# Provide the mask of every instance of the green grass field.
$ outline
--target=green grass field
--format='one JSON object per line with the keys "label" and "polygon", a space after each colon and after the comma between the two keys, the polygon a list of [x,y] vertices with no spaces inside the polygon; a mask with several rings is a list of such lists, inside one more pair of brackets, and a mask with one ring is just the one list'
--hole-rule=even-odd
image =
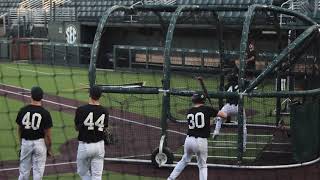
{"label": "green grass field", "polygon": [[[0,65],[0,83],[16,86],[29,89],[34,85],[40,85],[47,93],[86,102],[88,98],[87,90],[82,89],[88,87],[88,70],[84,68],[42,65],[6,63]],[[104,106],[120,109],[125,111],[134,112],[146,116],[155,117],[159,118],[161,111],[158,109],[161,108],[161,94],[157,95],[139,95],[117,94],[104,94],[102,101]],[[0,153],[0,160],[8,160],[17,159],[17,155],[16,151],[18,147],[14,122],[17,111],[23,104],[19,102],[0,97],[1,111],[0,132],[0,146],[3,147]],[[140,82],[145,82],[145,86],[161,87],[162,73],[152,72],[148,73],[136,72],[97,71],[97,84],[117,85]],[[51,111],[55,121],[53,130],[54,152],[58,153],[58,147],[67,140],[76,136],[76,133],[73,128],[73,119],[72,115],[59,112]],[[268,115],[274,110],[275,104],[275,99],[264,99],[253,98],[245,100],[245,108],[252,109],[258,112],[253,116],[248,118],[248,123],[273,124],[275,121],[275,117]],[[194,75],[180,74],[172,73],[171,88],[178,88],[194,90],[200,90],[198,82],[194,79]],[[171,111],[173,116],[184,120],[184,111],[191,105],[188,97],[171,96]],[[231,148],[209,150],[209,155],[232,156],[236,156],[236,144],[233,144]],[[205,81],[208,89],[216,91],[218,87],[217,77],[211,77],[205,76]],[[249,150],[245,154],[245,156],[252,157],[256,156],[264,146],[257,147],[256,143],[248,145]],[[272,83],[267,82],[258,87],[260,92],[273,89]],[[267,142],[271,139],[256,138],[252,142]],[[234,137],[224,137],[229,141]],[[217,146],[217,144],[213,143],[209,146]],[[224,140],[222,136],[217,140]],[[217,100],[212,101],[217,105]]]}
{"label": "green grass field", "polygon": [[[0,83],[8,84],[30,89],[34,85],[40,85],[48,93],[87,102],[88,97],[87,91],[82,88],[88,87],[88,69],[83,68],[42,65],[20,64],[6,63],[8,64],[0,64]],[[157,95],[140,95],[118,94],[105,94],[102,100],[103,104],[107,106],[152,117],[160,117],[159,107],[161,107],[161,94]],[[137,72],[124,72],[102,71],[97,71],[97,84],[117,85],[140,82],[145,82],[145,86],[161,87],[162,73],[154,72],[147,73]],[[251,98],[246,101],[245,107],[257,110],[258,114],[250,120],[250,123],[265,123],[271,124],[275,122],[275,118],[269,115],[275,108],[275,99],[266,99]],[[173,73],[171,80],[171,87],[192,90],[200,90],[198,81],[194,79],[194,75],[182,74],[177,74]],[[171,96],[171,114],[178,119],[185,119],[183,112],[190,106],[190,98],[186,97]],[[218,91],[218,83],[216,75],[211,77],[205,77],[206,86],[209,90]],[[268,82],[259,87],[260,92],[273,89],[272,83]],[[217,107],[217,99],[212,99],[216,107]]]}

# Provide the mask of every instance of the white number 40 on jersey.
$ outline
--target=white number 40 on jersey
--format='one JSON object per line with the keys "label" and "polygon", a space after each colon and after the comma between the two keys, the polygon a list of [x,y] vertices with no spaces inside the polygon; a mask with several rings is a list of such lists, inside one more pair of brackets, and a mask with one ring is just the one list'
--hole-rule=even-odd
{"label": "white number 40 on jersey", "polygon": [[93,112],[90,112],[86,119],[85,118],[84,125],[88,127],[88,130],[94,130],[94,126],[97,126],[98,127],[98,131],[103,131],[105,118],[105,114],[103,114],[97,119],[98,120],[94,122],[93,119]]}
{"label": "white number 40 on jersey", "polygon": [[40,127],[40,125],[42,118],[41,114],[37,113],[33,113],[31,119],[30,118],[31,113],[29,112],[27,112],[24,116],[22,120],[22,125],[24,125],[25,129],[30,129],[32,128],[34,130],[38,130]]}

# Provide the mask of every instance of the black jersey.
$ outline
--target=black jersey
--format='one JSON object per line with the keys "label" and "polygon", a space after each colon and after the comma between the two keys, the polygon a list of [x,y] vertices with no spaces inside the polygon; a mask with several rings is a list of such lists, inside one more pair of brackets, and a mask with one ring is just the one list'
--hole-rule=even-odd
{"label": "black jersey", "polygon": [[215,117],[217,115],[218,111],[208,106],[200,106],[198,107],[193,107],[189,109],[187,114],[188,126],[188,133],[186,133],[190,136],[197,137],[208,138],[210,135],[210,119],[211,117]]}
{"label": "black jersey", "polygon": [[21,138],[28,140],[36,140],[42,138],[44,138],[44,131],[52,127],[52,119],[50,114],[47,110],[40,106],[30,105],[28,105],[22,108],[21,108],[17,115],[16,122],[20,127],[21,129]]}
{"label": "black jersey", "polygon": [[[237,82],[231,82],[227,84],[225,88],[227,92],[239,92],[239,88]],[[237,105],[238,105],[238,98],[236,97],[230,97],[226,99],[226,103]]]}
{"label": "black jersey", "polygon": [[75,119],[74,118],[75,125],[79,132],[78,139],[80,141],[82,141],[87,143],[91,143],[98,142],[102,140],[103,140],[103,133],[104,129],[108,126],[108,116],[109,116],[108,112],[103,106],[99,105],[92,105],[88,104],[77,108],[76,112]]}

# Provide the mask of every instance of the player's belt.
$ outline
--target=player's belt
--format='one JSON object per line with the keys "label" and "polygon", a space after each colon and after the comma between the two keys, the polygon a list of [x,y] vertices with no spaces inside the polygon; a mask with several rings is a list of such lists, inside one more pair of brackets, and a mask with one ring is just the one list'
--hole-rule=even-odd
{"label": "player's belt", "polygon": [[199,136],[188,135],[188,137],[200,138],[204,138],[207,139],[207,137],[203,137]]}
{"label": "player's belt", "polygon": [[79,140],[79,143],[83,143],[88,144],[93,143],[97,143],[101,141],[102,141],[104,140],[92,141],[87,141]]}

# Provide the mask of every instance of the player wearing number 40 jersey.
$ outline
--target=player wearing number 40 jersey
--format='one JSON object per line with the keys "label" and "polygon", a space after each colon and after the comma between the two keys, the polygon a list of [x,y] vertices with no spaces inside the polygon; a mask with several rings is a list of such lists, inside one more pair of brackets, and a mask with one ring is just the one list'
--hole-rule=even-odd
{"label": "player wearing number 40 jersey", "polygon": [[77,156],[77,171],[80,176],[82,180],[101,180],[102,176],[103,167],[105,150],[104,147],[104,136],[103,131],[108,125],[108,111],[104,107],[100,105],[99,100],[102,93],[101,89],[97,86],[93,86],[90,90],[89,104],[77,108],[75,118],[75,125],[76,129],[79,133],[78,138],[79,142]]}
{"label": "player wearing number 40 jersey", "polygon": [[182,158],[178,163],[170,175],[168,180],[175,180],[191,160],[193,154],[195,154],[197,158],[197,162],[199,170],[199,180],[207,180],[207,164],[206,164],[208,153],[208,144],[207,139],[210,135],[210,127],[212,124],[210,118],[217,116],[221,116],[216,109],[204,105],[205,101],[205,96],[202,94],[194,94],[192,97],[193,107],[188,110],[187,114],[188,126],[188,130],[184,145],[184,154]]}
{"label": "player wearing number 40 jersey", "polygon": [[51,150],[51,135],[52,119],[50,113],[42,107],[43,90],[39,87],[33,87],[31,90],[31,104],[28,105],[20,109],[16,119],[16,123],[18,124],[18,133],[21,143],[20,159],[19,174],[19,180],[28,180],[29,178],[31,168],[33,168],[33,179],[38,180],[42,179],[44,171],[46,159],[47,155],[50,156],[52,155]]}

